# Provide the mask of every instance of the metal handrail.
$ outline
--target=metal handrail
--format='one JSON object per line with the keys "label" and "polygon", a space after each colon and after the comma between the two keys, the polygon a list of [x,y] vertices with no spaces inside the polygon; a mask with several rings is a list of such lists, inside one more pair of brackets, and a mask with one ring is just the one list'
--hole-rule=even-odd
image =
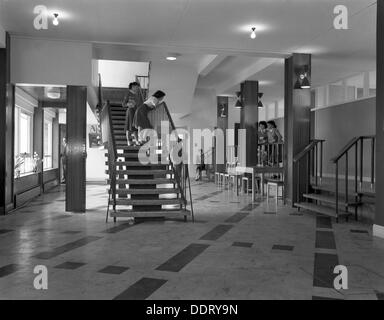
{"label": "metal handrail", "polygon": [[[315,179],[315,184],[318,185],[318,181],[322,182],[323,174],[323,145],[325,140],[318,139],[314,139],[300,152],[293,158],[294,172],[297,178],[296,187],[296,203],[300,202],[304,193],[304,192],[301,188],[300,184],[301,170],[305,170],[308,176],[305,185],[305,192],[309,193],[311,178],[313,175]],[[306,160],[306,167],[302,169],[301,161]]]}
{"label": "metal handrail", "polygon": [[[182,162],[178,165],[175,165],[171,159],[170,154],[168,158],[173,173],[176,181],[176,183],[181,192],[180,191],[185,210],[188,204],[186,191],[187,185],[190,186],[190,179],[188,165]],[[171,131],[176,133],[176,127],[172,118],[169,110],[167,105],[164,102],[151,112],[157,112],[162,106],[165,112],[165,120],[169,122]],[[190,189],[190,200],[191,212],[193,221],[194,221],[193,204],[192,194]],[[158,128],[161,124],[159,123],[152,123],[152,126]],[[158,118],[149,117],[154,121],[161,122],[162,119],[156,119]],[[182,141],[179,137],[178,142]]]}
{"label": "metal handrail", "polygon": [[[342,149],[337,156],[331,159],[331,162],[335,164],[335,184],[336,206],[336,217],[338,217],[339,211],[340,194],[339,189],[339,174],[340,160],[345,157],[345,207],[348,212],[349,205],[349,152],[355,147],[355,152],[354,156],[355,160],[354,185],[354,193],[355,201],[354,205],[355,209],[355,219],[358,220],[357,202],[359,204],[359,186],[362,191],[363,181],[364,157],[364,140],[371,140],[371,189],[373,189],[375,182],[375,148],[376,136],[372,135],[362,136],[355,137],[348,142]],[[360,144],[360,158],[358,150]],[[360,166],[360,178],[358,170]]]}

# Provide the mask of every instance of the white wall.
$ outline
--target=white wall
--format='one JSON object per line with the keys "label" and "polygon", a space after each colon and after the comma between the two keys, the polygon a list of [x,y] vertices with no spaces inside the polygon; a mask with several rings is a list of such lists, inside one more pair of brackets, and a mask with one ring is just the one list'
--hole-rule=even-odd
{"label": "white wall", "polygon": [[88,43],[36,39],[32,39],[19,37],[12,37],[11,46],[11,52],[12,56],[11,63],[11,83],[45,84],[78,85],[90,86],[92,81],[92,45]]}
{"label": "white wall", "polygon": [[122,61],[102,60],[98,60],[98,71],[101,75],[102,79],[102,83],[104,87],[127,88],[130,83],[136,81],[136,75],[141,76],[147,76],[149,71],[149,62],[134,62]]}
{"label": "white wall", "polygon": [[216,94],[215,90],[208,89],[204,89],[196,88],[193,97],[190,112],[191,113],[175,121],[175,125],[178,127],[187,127],[189,130],[194,129],[202,129],[206,128],[213,129],[217,124],[217,116],[216,109],[217,105]]}
{"label": "white wall", "polygon": [[176,63],[155,61],[151,63],[150,80],[150,94],[155,92],[157,90],[163,90],[167,95],[165,99],[171,113],[184,115],[190,113],[191,108],[198,76],[197,70],[193,67],[183,66]]}

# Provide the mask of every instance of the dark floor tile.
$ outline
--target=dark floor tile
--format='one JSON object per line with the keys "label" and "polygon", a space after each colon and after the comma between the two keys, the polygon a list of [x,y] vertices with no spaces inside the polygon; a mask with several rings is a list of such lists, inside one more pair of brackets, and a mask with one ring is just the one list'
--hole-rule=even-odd
{"label": "dark floor tile", "polygon": [[65,234],[72,235],[81,233],[81,231],[64,231],[60,233]]}
{"label": "dark floor tile", "polygon": [[288,214],[291,216],[303,216],[304,214],[303,213],[295,212],[293,213]]}
{"label": "dark floor tile", "polygon": [[316,231],[316,242],[315,247],[321,249],[336,249],[336,244],[334,234],[333,232],[323,231]]}
{"label": "dark floor tile", "polygon": [[243,242],[234,242],[232,245],[232,246],[239,247],[249,248],[253,246],[253,243]]}
{"label": "dark floor tile", "polygon": [[12,232],[15,230],[4,229],[0,229],[0,235]]}
{"label": "dark floor tile", "polygon": [[384,293],[378,292],[376,294],[378,300],[382,300],[380,301],[384,300]]}
{"label": "dark floor tile", "polygon": [[225,222],[230,223],[237,223],[239,222],[249,215],[249,213],[247,212],[237,212],[237,213],[225,220]]}
{"label": "dark floor tile", "polygon": [[332,222],[330,217],[322,216],[318,215],[316,218],[316,227],[319,228],[332,229]]}
{"label": "dark floor tile", "polygon": [[174,272],[178,272],[193,260],[207,249],[210,245],[200,244],[191,244],[180,252],[158,267],[156,270]]}
{"label": "dark floor tile", "polygon": [[117,226],[111,227],[102,232],[104,233],[113,234],[114,234],[124,230],[131,227],[135,225],[136,224],[128,223],[124,223]]}
{"label": "dark floor tile", "polygon": [[333,282],[335,278],[335,274],[333,273],[335,266],[339,265],[338,256],[333,254],[315,253],[313,286],[327,288],[334,288]]}
{"label": "dark floor tile", "polygon": [[258,204],[250,204],[246,206],[239,211],[245,212],[243,211],[251,211],[255,209],[260,205]]}
{"label": "dark floor tile", "polygon": [[2,267],[0,267],[0,278],[7,276],[13,273],[14,273],[20,269],[20,266],[16,264],[10,264]]}
{"label": "dark floor tile", "polygon": [[78,240],[68,243],[59,247],[55,248],[50,251],[44,252],[41,253],[36,255],[35,258],[42,259],[50,259],[58,256],[65,253],[86,245],[90,243],[98,240],[102,238],[102,237],[91,236],[87,236]]}
{"label": "dark floor tile", "polygon": [[219,225],[215,227],[210,231],[201,237],[200,240],[204,240],[213,241],[217,240],[221,237],[231,229],[234,227],[231,225]]}
{"label": "dark floor tile", "polygon": [[117,275],[121,274],[130,269],[128,267],[116,266],[108,266],[98,271],[100,273],[110,274]]}
{"label": "dark floor tile", "polygon": [[79,268],[85,265],[85,263],[71,262],[65,262],[63,263],[54,267],[57,269],[61,269],[74,270]]}
{"label": "dark floor tile", "polygon": [[342,301],[343,299],[330,298],[326,297],[313,296],[312,299],[313,300],[331,300]]}
{"label": "dark floor tile", "polygon": [[283,245],[273,245],[272,250],[288,251],[293,251],[294,247],[295,246]]}
{"label": "dark floor tile", "polygon": [[142,278],[134,284],[113,299],[116,300],[145,300],[157,290],[167,282],[167,280],[150,278]]}
{"label": "dark floor tile", "polygon": [[351,233],[364,234],[369,234],[369,232],[365,230],[350,230]]}
{"label": "dark floor tile", "polygon": [[264,212],[264,214],[269,215],[275,215],[278,213],[274,212]]}

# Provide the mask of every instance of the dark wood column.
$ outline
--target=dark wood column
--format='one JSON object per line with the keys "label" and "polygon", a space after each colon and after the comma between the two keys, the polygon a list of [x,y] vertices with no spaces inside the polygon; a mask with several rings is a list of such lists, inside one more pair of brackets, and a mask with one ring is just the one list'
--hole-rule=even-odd
{"label": "dark wood column", "polygon": [[376,102],[376,204],[375,223],[373,232],[375,236],[379,236],[384,238],[384,197],[381,197],[384,189],[384,168],[382,164],[384,163],[384,0],[378,0],[377,3],[377,79]]}
{"label": "dark wood column", "polygon": [[[224,96],[218,96],[217,99],[217,128],[222,130],[224,135],[224,164],[217,164],[216,167],[215,171],[222,172],[224,172],[226,168],[226,150],[227,146],[226,139],[226,131],[228,128],[228,106],[229,102],[228,97]],[[216,149],[219,153],[223,151],[219,150],[218,151],[219,145],[216,145]]]}
{"label": "dark wood column", "polygon": [[87,88],[79,86],[67,86],[67,141],[68,145],[67,156],[66,198],[66,211],[70,212],[81,213],[85,212],[86,208],[86,129],[87,121],[86,114],[87,92]]}
{"label": "dark wood column", "polygon": [[6,34],[6,48],[0,49],[0,216],[13,208],[13,182],[14,176],[13,172],[14,160],[14,105],[15,90],[14,85],[10,83],[10,60],[11,56],[10,47],[10,38],[9,34]]}
{"label": "dark wood column", "polygon": [[308,66],[308,76],[310,80],[311,64],[311,55],[307,54],[294,54],[285,60],[285,147],[284,163],[285,169],[285,196],[288,203],[293,204],[296,198],[297,186],[298,183],[304,187],[309,176],[306,171],[305,162],[303,167],[300,171],[300,181],[297,181],[297,175],[294,174],[293,157],[304,149],[310,142],[311,131],[310,126],[311,94],[310,89],[294,89],[298,76],[298,70],[302,69],[304,66]]}
{"label": "dark wood column", "polygon": [[245,81],[241,86],[242,97],[243,105],[241,112],[240,129],[246,129],[246,159],[245,166],[257,166],[257,146],[258,142],[257,137],[258,111],[258,101],[259,85],[258,81]]}

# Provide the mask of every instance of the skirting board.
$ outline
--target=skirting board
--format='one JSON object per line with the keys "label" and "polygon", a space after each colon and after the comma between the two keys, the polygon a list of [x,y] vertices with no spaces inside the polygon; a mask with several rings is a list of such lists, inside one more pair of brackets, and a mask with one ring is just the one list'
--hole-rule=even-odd
{"label": "skirting board", "polygon": [[45,192],[57,186],[58,186],[59,183],[57,179],[50,181],[45,183],[44,186],[44,192]]}
{"label": "skirting board", "polygon": [[41,190],[40,186],[38,186],[34,188],[25,192],[15,195],[15,206],[18,207],[22,205],[32,199],[40,195],[41,194]]}
{"label": "skirting board", "polygon": [[384,226],[377,225],[373,225],[373,235],[376,237],[383,238],[384,240]]}

